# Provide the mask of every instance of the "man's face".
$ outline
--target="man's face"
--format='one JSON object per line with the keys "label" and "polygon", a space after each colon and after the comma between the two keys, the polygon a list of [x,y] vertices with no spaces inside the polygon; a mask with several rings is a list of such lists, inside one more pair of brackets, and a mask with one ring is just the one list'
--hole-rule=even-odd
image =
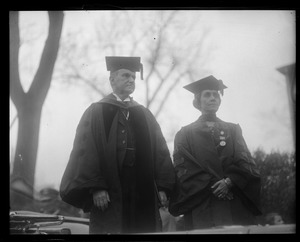
{"label": "man's face", "polygon": [[134,92],[135,88],[135,78],[136,78],[135,74],[136,73],[126,69],[121,69],[117,71],[117,73],[110,78],[112,87],[115,93],[121,95],[129,95]]}
{"label": "man's face", "polygon": [[218,111],[221,101],[218,91],[214,90],[204,90],[203,92],[202,90],[201,96],[197,98],[199,99],[200,97],[200,108],[201,112],[206,113],[215,113]]}

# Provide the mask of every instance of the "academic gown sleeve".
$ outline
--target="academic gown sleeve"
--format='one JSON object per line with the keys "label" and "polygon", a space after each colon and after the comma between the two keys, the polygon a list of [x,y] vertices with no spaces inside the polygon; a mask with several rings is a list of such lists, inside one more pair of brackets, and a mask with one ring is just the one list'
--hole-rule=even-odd
{"label": "academic gown sleeve", "polygon": [[101,134],[101,129],[99,124],[99,112],[101,111],[95,109],[95,105],[91,105],[84,113],[78,125],[72,149],[69,160],[61,181],[60,189],[60,193],[62,200],[74,206],[83,209],[85,212],[92,203],[92,198],[91,189],[106,189],[107,187],[106,181],[102,175],[102,170],[100,166],[101,152],[99,149],[101,146],[95,134]]}
{"label": "academic gown sleeve", "polygon": [[175,173],[172,161],[170,155],[168,147],[165,139],[163,135],[160,127],[156,120],[154,118],[155,134],[156,140],[155,144],[156,144],[155,150],[156,148],[155,170],[156,183],[159,191],[165,191],[167,196],[169,197],[175,183]]}
{"label": "academic gown sleeve", "polygon": [[202,169],[195,165],[185,157],[182,154],[179,149],[180,145],[187,150],[190,151],[191,147],[187,137],[189,129],[183,128],[176,134],[174,141],[174,149],[173,156],[174,164],[176,175],[176,180],[174,188],[171,195],[169,206],[169,212],[174,216],[178,216],[184,214],[192,209],[196,206],[200,204],[205,205],[208,200],[211,193],[209,186],[210,187],[212,176]]}
{"label": "academic gown sleeve", "polygon": [[233,160],[231,164],[224,167],[224,176],[230,178],[234,185],[233,189],[241,198],[249,208],[255,215],[261,215],[260,206],[260,190],[261,184],[260,173],[248,149],[245,141],[243,137],[242,132],[240,125],[234,125],[234,143]]}
{"label": "academic gown sleeve", "polygon": [[148,125],[151,143],[151,150],[153,150],[153,158],[154,178],[156,187],[158,191],[164,191],[168,198],[173,188],[175,181],[175,173],[169,150],[161,129],[159,124],[153,114],[147,109],[143,107],[142,109],[145,115]]}

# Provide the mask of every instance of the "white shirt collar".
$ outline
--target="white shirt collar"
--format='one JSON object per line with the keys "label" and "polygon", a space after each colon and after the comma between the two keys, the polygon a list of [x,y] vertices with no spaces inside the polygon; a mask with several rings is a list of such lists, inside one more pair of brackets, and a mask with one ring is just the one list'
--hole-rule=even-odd
{"label": "white shirt collar", "polygon": [[128,97],[122,101],[118,95],[114,93],[111,93],[116,97],[117,101],[123,102],[126,101],[131,101],[130,97]]}

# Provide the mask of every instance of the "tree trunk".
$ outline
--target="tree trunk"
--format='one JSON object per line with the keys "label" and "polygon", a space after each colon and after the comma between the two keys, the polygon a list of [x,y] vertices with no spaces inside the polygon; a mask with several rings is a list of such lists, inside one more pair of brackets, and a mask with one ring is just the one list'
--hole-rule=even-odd
{"label": "tree trunk", "polygon": [[19,111],[18,116],[19,121],[18,124],[18,129],[16,149],[12,177],[12,183],[16,180],[21,180],[28,186],[28,190],[32,195],[33,191],[34,179],[37,154],[39,138],[40,123],[42,107],[34,107],[30,105],[32,103],[27,101]]}
{"label": "tree trunk", "polygon": [[[18,59],[20,38],[19,40],[18,16],[17,12],[10,12],[10,79],[11,97],[16,107],[19,121],[16,150],[13,166],[13,171],[11,177],[11,187],[12,191],[11,196],[17,191],[20,191],[33,199],[35,170],[39,139],[40,122],[43,105],[50,87],[53,71],[58,52],[63,22],[63,12],[56,12],[48,12],[49,18],[49,33],[44,47],[39,66],[35,75],[28,93],[24,93],[21,84],[19,76],[19,70]],[[11,209],[14,209],[13,202],[17,200],[11,197]]]}

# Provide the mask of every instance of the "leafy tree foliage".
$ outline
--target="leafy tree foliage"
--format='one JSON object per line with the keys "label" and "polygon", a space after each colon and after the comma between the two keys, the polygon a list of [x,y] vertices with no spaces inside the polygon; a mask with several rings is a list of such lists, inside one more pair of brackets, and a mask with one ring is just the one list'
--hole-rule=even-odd
{"label": "leafy tree foliage", "polygon": [[261,196],[261,201],[263,216],[270,212],[278,212],[282,217],[285,223],[295,223],[296,221],[295,215],[296,195],[296,187],[295,189],[296,181],[296,169],[295,154],[282,153],[276,152],[271,152],[270,154],[266,154],[262,149],[258,149],[252,154],[260,170],[261,174],[262,181]]}

